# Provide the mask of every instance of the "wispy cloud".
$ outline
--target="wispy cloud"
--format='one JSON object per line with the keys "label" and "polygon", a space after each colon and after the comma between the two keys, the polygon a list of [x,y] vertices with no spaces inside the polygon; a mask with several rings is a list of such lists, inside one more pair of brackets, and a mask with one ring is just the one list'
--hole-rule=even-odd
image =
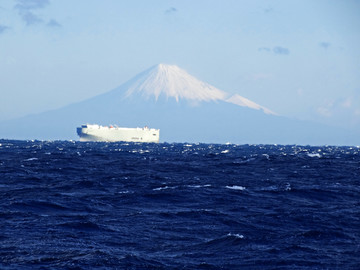
{"label": "wispy cloud", "polygon": [[258,48],[258,51],[262,52],[266,52],[270,53],[271,52],[278,55],[286,55],[290,54],[290,50],[288,48],[277,46],[276,46],[272,48],[266,47],[262,47]]}
{"label": "wispy cloud", "polygon": [[273,12],[273,8],[272,7],[268,7],[264,9],[264,13],[269,13]]}
{"label": "wispy cloud", "polygon": [[25,12],[20,14],[22,18],[26,24],[26,25],[30,26],[31,25],[37,24],[43,22],[43,20],[39,17],[33,13],[31,12]]}
{"label": "wispy cloud", "polygon": [[61,24],[56,21],[57,20],[51,19],[47,24],[47,26],[52,27],[61,27]]}
{"label": "wispy cloud", "polygon": [[330,123],[333,122],[338,122],[344,125],[348,125],[352,126],[360,124],[360,94],[354,94],[354,95],[346,97],[334,99],[326,99],[316,110],[319,116],[323,118],[323,119],[327,119]]}
{"label": "wispy cloud", "polygon": [[332,101],[327,101],[326,104],[324,104],[321,106],[317,108],[317,113],[322,116],[325,117],[331,117],[333,114],[334,106],[334,102]]}
{"label": "wispy cloud", "polygon": [[49,5],[49,0],[17,0],[17,4],[15,5],[15,9],[17,9],[19,14],[27,26],[37,24],[43,22],[43,20],[38,16],[34,13],[34,10],[41,9]]}
{"label": "wispy cloud", "polygon": [[276,54],[284,55],[288,55],[290,52],[288,48],[280,47],[281,46],[277,46],[273,48],[273,52]]}
{"label": "wispy cloud", "polygon": [[166,14],[174,13],[178,11],[175,7],[171,7],[165,11],[165,15]]}
{"label": "wispy cloud", "polygon": [[[50,3],[50,1],[48,0],[16,0],[17,4],[15,5],[15,9],[16,9],[23,20],[28,26],[37,24],[42,23],[44,23],[44,20],[39,16],[35,13],[36,10],[43,9],[47,7]],[[59,27],[62,25],[53,19],[51,19],[46,25],[50,27]]]}
{"label": "wispy cloud", "polygon": [[15,8],[20,9],[18,10],[22,10],[29,11],[35,9],[43,8],[45,7],[50,3],[49,0],[17,0],[18,4],[16,4]]}
{"label": "wispy cloud", "polygon": [[344,108],[351,108],[353,104],[353,98],[351,97],[349,97],[345,99],[339,104]]}
{"label": "wispy cloud", "polygon": [[331,43],[327,42],[321,42],[320,41],[319,46],[325,49],[328,49],[331,45]]}
{"label": "wispy cloud", "polygon": [[4,25],[0,25],[0,34],[4,33],[8,28],[9,30],[9,27]]}

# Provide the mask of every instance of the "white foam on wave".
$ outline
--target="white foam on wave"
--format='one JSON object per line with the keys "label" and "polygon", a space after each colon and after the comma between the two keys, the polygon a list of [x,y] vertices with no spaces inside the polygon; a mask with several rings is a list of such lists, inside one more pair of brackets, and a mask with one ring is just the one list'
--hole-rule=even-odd
{"label": "white foam on wave", "polygon": [[[125,191],[119,191],[118,194],[127,194],[131,192],[127,190]],[[131,193],[133,193],[132,191]]]}
{"label": "white foam on wave", "polygon": [[220,152],[224,154],[225,153],[229,153],[229,150],[228,149]]}
{"label": "white foam on wave", "polygon": [[38,160],[38,158],[32,157],[34,158],[30,158],[23,161],[31,161]]}
{"label": "white foam on wave", "polygon": [[230,186],[226,186],[226,188],[234,190],[245,190],[246,188],[242,186],[239,186],[234,185]]}
{"label": "white foam on wave", "polygon": [[236,234],[228,233],[227,237],[228,236],[233,236],[237,238],[242,239],[244,238],[244,235],[240,234]]}
{"label": "white foam on wave", "polygon": [[138,149],[140,150],[133,150],[130,152],[134,153],[138,153],[143,154],[144,153],[151,152],[148,150]]}
{"label": "white foam on wave", "polygon": [[285,187],[285,191],[291,191],[291,187],[290,183],[286,183]]}
{"label": "white foam on wave", "polygon": [[322,156],[318,153],[308,153],[306,154],[310,157],[316,157],[320,158]]}
{"label": "white foam on wave", "polygon": [[177,187],[173,187],[165,186],[164,187],[160,187],[152,189],[155,191],[158,191],[168,189],[174,189]]}
{"label": "white foam on wave", "polygon": [[204,184],[206,185],[187,185],[187,187],[194,188],[211,187],[210,186],[212,185],[208,184]]}

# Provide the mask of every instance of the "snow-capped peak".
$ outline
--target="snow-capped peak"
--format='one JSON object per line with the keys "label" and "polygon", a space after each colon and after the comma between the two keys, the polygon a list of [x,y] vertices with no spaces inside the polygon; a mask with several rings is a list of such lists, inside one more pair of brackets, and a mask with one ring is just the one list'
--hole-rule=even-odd
{"label": "snow-capped peak", "polygon": [[138,93],[146,97],[155,96],[156,101],[160,95],[165,95],[167,98],[172,97],[178,101],[181,99],[200,101],[207,101],[224,100],[228,94],[208,84],[197,79],[175,65],[159,64],[138,75],[134,83],[129,88],[126,93],[126,97],[136,93]]}
{"label": "snow-capped peak", "polygon": [[226,92],[222,91],[207,83],[201,81],[189,74],[184,70],[175,65],[158,64],[136,76],[126,84],[126,89],[125,98],[137,94],[145,98],[154,97],[156,101],[161,96],[165,96],[167,99],[174,98],[178,101],[182,99],[198,102],[207,101],[222,101],[262,111],[267,114],[276,114],[270,110],[252,101],[237,94],[232,96]]}

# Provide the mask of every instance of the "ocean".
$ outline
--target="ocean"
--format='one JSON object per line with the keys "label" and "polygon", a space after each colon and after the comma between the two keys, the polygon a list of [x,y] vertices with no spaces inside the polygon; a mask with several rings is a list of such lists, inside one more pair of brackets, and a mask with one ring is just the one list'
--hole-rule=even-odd
{"label": "ocean", "polygon": [[350,147],[324,146],[320,147],[289,145],[180,144],[92,143],[69,141],[28,141],[0,140],[0,269],[360,269],[360,147]]}

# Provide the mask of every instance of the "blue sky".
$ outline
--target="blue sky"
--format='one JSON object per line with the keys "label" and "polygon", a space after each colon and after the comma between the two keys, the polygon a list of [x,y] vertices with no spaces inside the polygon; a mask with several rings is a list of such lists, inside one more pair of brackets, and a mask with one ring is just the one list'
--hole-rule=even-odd
{"label": "blue sky", "polygon": [[0,121],[57,108],[106,92],[120,85],[138,73],[158,63],[176,64],[198,78],[230,93],[237,93],[258,103],[282,115],[307,120],[311,120],[338,126],[360,127],[360,1],[340,1],[334,0],[302,1],[239,1],[183,0],[179,1],[161,0],[148,1],[88,0],[1,0],[0,5]]}

